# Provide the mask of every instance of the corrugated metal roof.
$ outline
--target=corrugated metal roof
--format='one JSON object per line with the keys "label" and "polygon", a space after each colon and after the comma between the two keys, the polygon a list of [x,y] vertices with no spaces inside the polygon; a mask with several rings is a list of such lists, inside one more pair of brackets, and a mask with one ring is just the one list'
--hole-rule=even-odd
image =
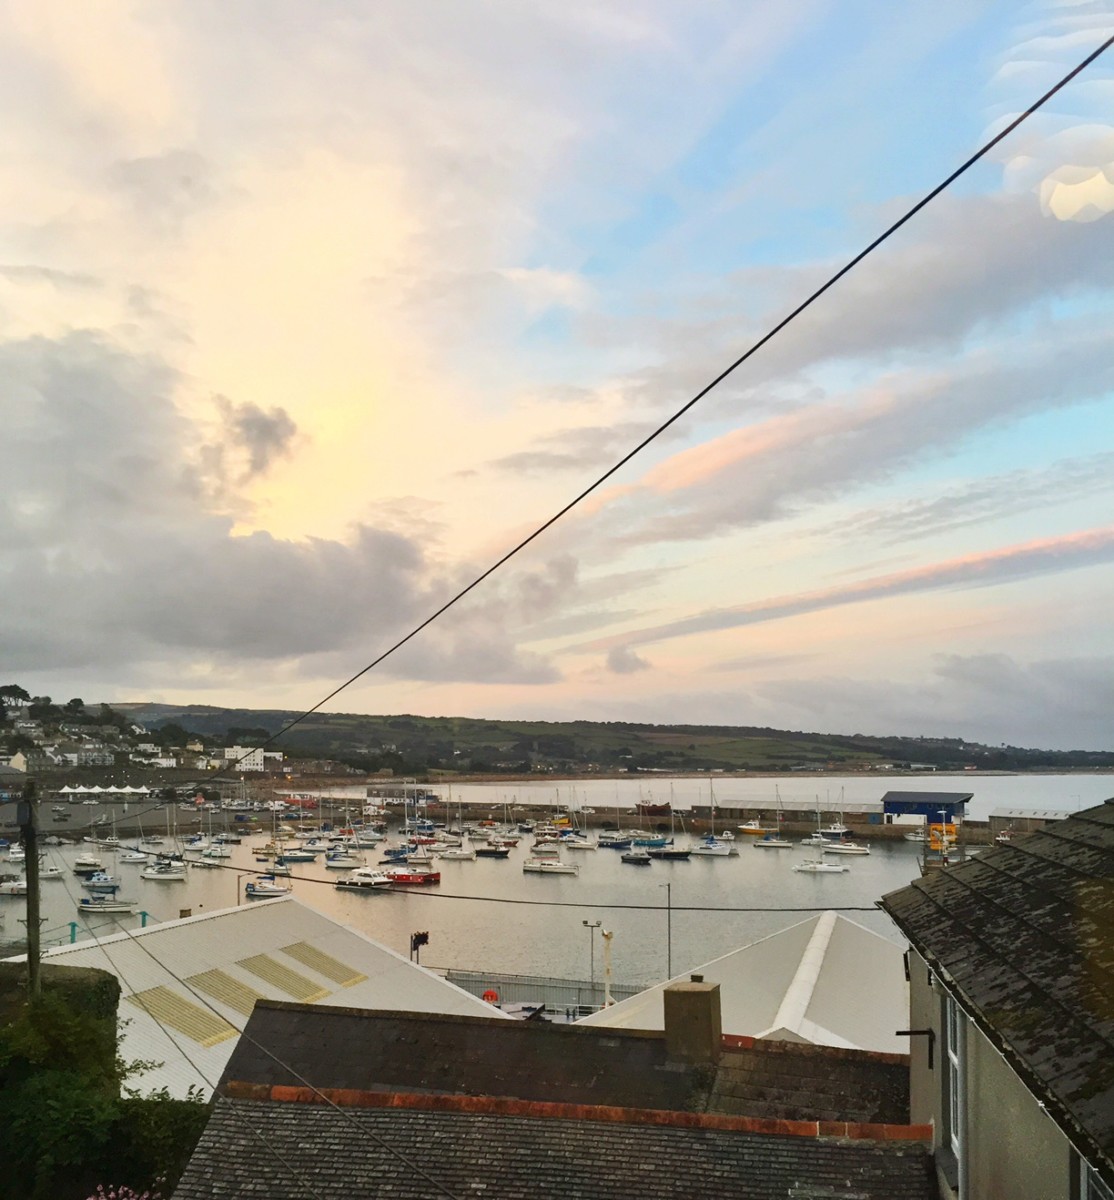
{"label": "corrugated metal roof", "polygon": [[990,815],[990,819],[1026,819],[1057,820],[1066,818],[1070,813],[1061,810],[1018,808],[1007,807],[995,809]]}
{"label": "corrugated metal roof", "polygon": [[[317,994],[322,1004],[407,1011],[484,1016],[512,1020],[491,1006],[354,929],[339,924],[292,896],[203,914],[49,950],[43,958],[66,965],[96,967],[116,974],[125,997],[161,987],[241,1032],[256,997],[285,1000],[294,994],[273,981],[279,977]],[[135,1079],[141,1089],[167,1088],[173,1096],[184,1096],[191,1086],[208,1093],[218,1081],[235,1041],[231,1038],[208,1045],[141,1006],[129,1005],[128,1019],[121,1029],[120,1051],[124,1059],[150,1061],[159,1065]],[[282,958],[291,946],[306,945],[324,956],[315,964],[302,957],[302,972],[283,965]],[[256,955],[271,956],[276,969],[269,981],[237,964]],[[350,978],[363,977],[346,985],[334,977],[342,967]],[[331,974],[319,969],[329,963]]]}
{"label": "corrugated metal roof", "polygon": [[187,1035],[204,1047],[210,1047],[220,1042],[237,1036],[238,1032],[233,1026],[212,1012],[193,1003],[176,991],[162,985],[124,997],[126,1001],[140,1008],[161,1023]]}
{"label": "corrugated metal roof", "polygon": [[[825,912],[692,970],[709,982],[720,983],[722,1026],[724,1033],[761,1037],[782,1031],[816,1044],[890,1052],[907,1053],[907,1043],[893,1034],[908,1021],[908,993],[901,947],[842,916]],[[580,1024],[651,1030],[664,1029],[663,983],[580,1020]]]}
{"label": "corrugated metal roof", "polygon": [[293,958],[344,987],[349,987],[366,980],[367,976],[355,970],[307,942],[299,942],[292,945],[282,947],[282,952]]}
{"label": "corrugated metal roof", "polygon": [[320,987],[312,980],[265,954],[257,954],[238,961],[237,965],[278,988],[294,999],[306,1003],[313,1003],[329,995],[330,989]]}

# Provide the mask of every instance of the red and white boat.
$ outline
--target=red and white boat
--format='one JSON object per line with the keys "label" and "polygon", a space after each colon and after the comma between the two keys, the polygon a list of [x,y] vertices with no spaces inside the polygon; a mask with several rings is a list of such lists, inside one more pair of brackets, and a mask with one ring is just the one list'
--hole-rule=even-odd
{"label": "red and white boat", "polygon": [[441,879],[440,872],[410,867],[409,865],[389,867],[384,873],[393,885],[410,886],[438,885]]}

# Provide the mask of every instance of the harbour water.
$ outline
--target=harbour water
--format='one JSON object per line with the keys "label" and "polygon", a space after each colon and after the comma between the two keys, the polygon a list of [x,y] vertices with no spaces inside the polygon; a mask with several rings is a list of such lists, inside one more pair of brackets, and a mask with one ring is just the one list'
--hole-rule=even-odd
{"label": "harbour water", "polygon": [[[529,837],[505,860],[441,861],[441,886],[379,895],[338,891],[333,886],[337,875],[315,862],[293,866],[293,895],[405,955],[412,932],[430,932],[423,959],[427,965],[587,979],[593,940],[597,977],[601,971],[602,947],[597,933],[582,924],[599,920],[612,933],[613,977],[624,982],[654,983],[666,976],[669,955],[674,976],[828,908],[843,909],[849,918],[897,942],[896,930],[875,905],[879,897],[919,876],[917,847],[902,841],[873,843],[870,856],[844,859],[845,875],[808,875],[791,868],[816,852],[798,844],[786,850],[754,850],[751,838],[737,837],[737,856],[629,866],[612,850],[564,851],[565,860],[580,864],[579,876],[537,876],[522,873]],[[1069,810],[1092,805],[1114,794],[1111,776],[932,776],[915,777],[794,777],[776,780],[783,799],[822,796],[821,811],[839,811],[831,796],[877,801],[886,788],[975,792],[970,814],[977,819],[1002,806]],[[122,878],[121,896],[135,900],[150,922],[176,918],[184,909],[198,915],[244,903],[244,881],[267,869],[254,852],[270,835],[266,827],[237,847],[219,869],[189,869],[185,883],[142,880],[139,866],[120,862],[112,851],[95,850],[111,873]],[[679,807],[708,803],[707,779],[643,779],[463,785],[452,792],[474,815],[489,807],[496,816],[505,802],[628,809],[640,799],[672,800]],[[77,914],[77,900],[85,894],[71,868],[75,855],[89,846],[46,847],[44,864],[63,867],[63,877],[42,882],[44,945],[139,927],[141,916],[100,914],[89,920]],[[717,779],[716,800],[720,805],[772,809],[774,779]],[[6,938],[20,936],[24,898],[0,896]],[[379,854],[367,850],[366,862],[376,864]]]}

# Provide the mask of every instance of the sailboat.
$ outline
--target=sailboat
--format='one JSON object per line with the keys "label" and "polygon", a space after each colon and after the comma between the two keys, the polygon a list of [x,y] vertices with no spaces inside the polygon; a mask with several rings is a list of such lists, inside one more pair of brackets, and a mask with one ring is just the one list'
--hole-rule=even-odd
{"label": "sailboat", "polygon": [[716,804],[713,786],[709,780],[710,794],[711,832],[698,844],[690,849],[693,855],[713,857],[725,857],[738,854],[737,849],[727,841],[716,837],[715,826],[715,820]]}
{"label": "sailboat", "polygon": [[792,842],[781,835],[783,816],[779,787],[775,783],[775,793],[777,804],[777,831],[767,831],[753,843],[754,848],[773,849],[792,848]]}

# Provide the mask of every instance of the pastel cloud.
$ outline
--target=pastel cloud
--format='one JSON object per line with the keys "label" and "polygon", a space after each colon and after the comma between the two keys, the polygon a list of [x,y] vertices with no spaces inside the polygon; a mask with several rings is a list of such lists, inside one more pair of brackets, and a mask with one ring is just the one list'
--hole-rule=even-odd
{"label": "pastel cloud", "polygon": [[758,601],[736,607],[712,610],[673,622],[613,636],[567,648],[569,654],[633,647],[715,630],[723,630],[835,609],[843,606],[949,588],[966,588],[990,586],[1114,561],[1114,526],[1030,542],[859,581],[854,583]]}

